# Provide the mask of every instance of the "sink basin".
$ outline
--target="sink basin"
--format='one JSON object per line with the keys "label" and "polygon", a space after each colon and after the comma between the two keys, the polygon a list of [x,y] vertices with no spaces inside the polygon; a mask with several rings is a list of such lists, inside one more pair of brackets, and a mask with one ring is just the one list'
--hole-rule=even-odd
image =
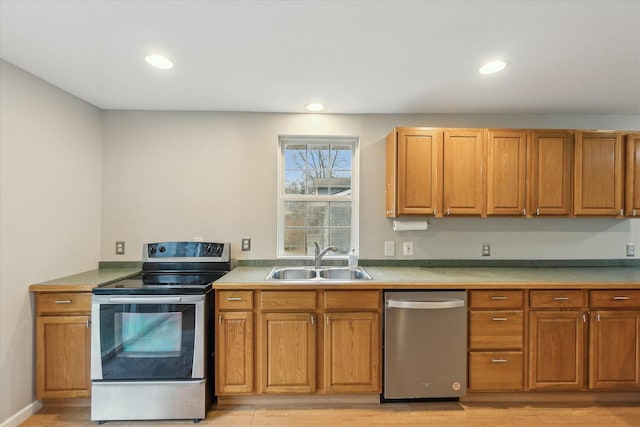
{"label": "sink basin", "polygon": [[328,267],[317,269],[310,267],[274,267],[268,275],[266,280],[273,281],[292,281],[303,282],[307,281],[312,282],[337,281],[342,282],[365,280],[371,280],[371,278],[363,268],[359,267],[352,268],[344,267]]}
{"label": "sink basin", "polygon": [[295,267],[277,267],[272,270],[267,278],[269,280],[304,280],[315,279],[317,276],[317,271],[314,269]]}
{"label": "sink basin", "polygon": [[328,269],[323,269],[319,271],[319,276],[324,279],[333,280],[370,280],[371,278],[365,271],[360,268],[332,268]]}

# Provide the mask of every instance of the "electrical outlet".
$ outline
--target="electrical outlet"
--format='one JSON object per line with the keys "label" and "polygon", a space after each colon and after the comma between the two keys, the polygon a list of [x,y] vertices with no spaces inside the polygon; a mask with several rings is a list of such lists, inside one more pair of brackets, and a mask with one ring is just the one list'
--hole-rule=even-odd
{"label": "electrical outlet", "polygon": [[635,246],[633,243],[630,243],[626,244],[626,255],[629,257],[634,257],[635,255]]}
{"label": "electrical outlet", "polygon": [[406,256],[412,256],[413,254],[413,242],[403,242],[403,255]]}
{"label": "electrical outlet", "polygon": [[125,241],[116,241],[115,244],[115,254],[125,254]]}
{"label": "electrical outlet", "polygon": [[384,245],[384,256],[394,256],[395,254],[395,245],[393,241],[386,241]]}
{"label": "electrical outlet", "polygon": [[250,251],[251,249],[251,238],[242,238],[241,249],[243,251]]}
{"label": "electrical outlet", "polygon": [[483,243],[482,246],[482,256],[490,256],[490,244],[486,243]]}

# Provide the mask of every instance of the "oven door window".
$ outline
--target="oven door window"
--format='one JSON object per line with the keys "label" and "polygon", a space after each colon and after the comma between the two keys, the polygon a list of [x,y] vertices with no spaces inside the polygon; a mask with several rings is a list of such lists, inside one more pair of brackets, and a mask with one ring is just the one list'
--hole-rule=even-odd
{"label": "oven door window", "polygon": [[100,304],[100,343],[103,380],[151,380],[184,379],[192,378],[195,344],[195,304]]}

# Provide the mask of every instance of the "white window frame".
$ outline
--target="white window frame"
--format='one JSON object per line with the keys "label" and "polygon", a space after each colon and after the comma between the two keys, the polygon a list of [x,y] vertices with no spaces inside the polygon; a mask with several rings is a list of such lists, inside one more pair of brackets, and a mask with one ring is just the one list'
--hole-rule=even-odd
{"label": "white window frame", "polygon": [[[336,255],[328,254],[323,258],[328,259],[347,259],[349,249],[355,249],[355,254],[359,256],[359,138],[355,136],[321,136],[299,135],[279,135],[278,150],[277,173],[277,245],[276,250],[277,258],[296,259],[314,259],[312,255],[302,255],[296,256],[284,254],[284,201],[352,201],[351,234],[351,248],[347,248],[347,254]],[[291,143],[306,144],[321,144],[352,145],[351,196],[294,194],[285,194],[284,163],[285,144]]]}

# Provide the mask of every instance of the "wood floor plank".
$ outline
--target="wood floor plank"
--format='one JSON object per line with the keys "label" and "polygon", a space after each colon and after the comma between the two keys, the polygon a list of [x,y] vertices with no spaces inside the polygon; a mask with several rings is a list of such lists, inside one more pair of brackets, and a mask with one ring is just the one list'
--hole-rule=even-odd
{"label": "wood floor plank", "polygon": [[[315,427],[338,426],[353,427],[385,426],[474,427],[537,427],[546,425],[567,426],[640,427],[640,402],[523,403],[457,402],[399,403],[342,405],[317,404],[267,406],[263,405],[223,406],[213,408],[198,426],[263,427]],[[22,427],[47,427],[98,426],[90,421],[90,407],[46,407],[23,423]],[[173,420],[169,421],[122,421],[106,423],[105,427],[182,426],[195,426],[190,420]]]}

